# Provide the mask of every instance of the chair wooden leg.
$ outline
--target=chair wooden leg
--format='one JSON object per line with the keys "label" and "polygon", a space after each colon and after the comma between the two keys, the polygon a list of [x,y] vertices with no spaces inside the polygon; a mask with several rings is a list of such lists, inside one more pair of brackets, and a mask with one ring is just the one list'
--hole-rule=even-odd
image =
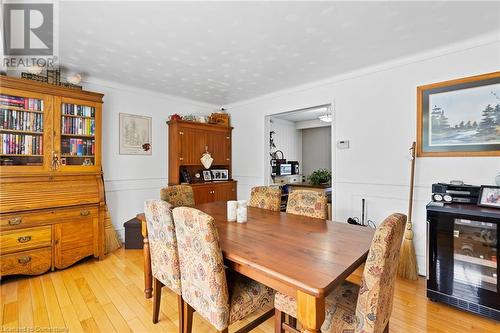
{"label": "chair wooden leg", "polygon": [[284,333],[283,324],[285,320],[285,313],[277,309],[275,309],[275,327],[274,332],[277,333]]}
{"label": "chair wooden leg", "polygon": [[163,285],[158,279],[154,278],[153,280],[154,288],[153,311],[153,316],[152,320],[155,325],[158,321],[159,314],[161,301],[161,290],[163,286]]}
{"label": "chair wooden leg", "polygon": [[178,312],[179,324],[178,323],[179,329],[179,333],[184,333],[183,328],[184,330],[184,301],[180,295],[177,295],[178,308]]}
{"label": "chair wooden leg", "polygon": [[384,333],[389,333],[389,322],[388,322],[383,332]]}
{"label": "chair wooden leg", "polygon": [[184,321],[183,326],[183,333],[192,333],[192,326],[194,309],[186,302],[185,301],[183,302],[184,306],[184,310],[183,317]]}

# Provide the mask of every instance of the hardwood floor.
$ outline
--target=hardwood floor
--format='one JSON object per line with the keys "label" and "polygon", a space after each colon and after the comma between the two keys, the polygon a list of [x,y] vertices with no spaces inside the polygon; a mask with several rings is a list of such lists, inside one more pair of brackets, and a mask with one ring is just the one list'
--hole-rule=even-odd
{"label": "hardwood floor", "polygon": [[[3,278],[1,286],[0,315],[1,331],[10,332],[21,331],[30,332],[29,328],[35,328],[39,331],[64,332],[177,332],[177,305],[175,296],[163,288],[161,310],[158,324],[152,324],[152,301],[144,298],[143,289],[142,250],[128,250],[120,249],[100,261],[90,259],[62,271],[57,271],[34,277]],[[397,281],[393,313],[390,326],[390,332],[471,332],[492,333],[500,331],[499,323],[446,306],[428,301],[425,295],[425,281],[421,278],[418,282]],[[193,333],[214,332],[216,331],[195,313]],[[259,333],[274,333],[273,322],[271,318],[252,332]],[[242,322],[231,326],[229,331],[234,331],[248,322]],[[354,274],[349,280],[359,281],[359,274]]]}

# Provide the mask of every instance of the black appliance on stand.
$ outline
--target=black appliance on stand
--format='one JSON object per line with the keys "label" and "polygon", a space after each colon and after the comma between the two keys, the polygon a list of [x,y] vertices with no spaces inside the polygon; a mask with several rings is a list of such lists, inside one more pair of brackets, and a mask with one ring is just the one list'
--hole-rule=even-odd
{"label": "black appliance on stand", "polygon": [[471,204],[450,203],[445,205],[431,201],[427,206],[427,297],[434,301],[442,302],[495,320],[500,321],[500,273],[498,265],[498,259],[500,239],[500,210],[493,208],[484,208]]}
{"label": "black appliance on stand", "polygon": [[[276,152],[271,153],[271,158],[270,162],[271,168],[271,176],[281,175],[280,174],[280,165],[286,163],[286,159],[284,159],[284,155],[282,151],[280,150],[274,151]],[[282,158],[278,158],[278,156],[280,157]]]}
{"label": "black appliance on stand", "polygon": [[299,162],[297,161],[288,161],[289,164],[291,164],[291,169],[292,175],[295,175],[300,173],[299,166]]}

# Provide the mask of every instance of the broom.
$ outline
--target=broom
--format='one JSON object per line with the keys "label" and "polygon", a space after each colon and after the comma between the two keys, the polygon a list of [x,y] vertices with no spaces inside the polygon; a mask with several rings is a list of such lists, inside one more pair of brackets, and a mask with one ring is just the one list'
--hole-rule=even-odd
{"label": "broom", "polygon": [[[105,234],[105,248],[104,250],[105,254],[111,253],[122,246],[121,242],[119,240],[118,235],[112,223],[111,216],[108,207],[105,203],[105,216],[104,220],[105,224],[104,228]],[[104,184],[103,174],[101,171],[101,178],[103,183],[104,193],[104,198],[106,204],[106,199]]]}
{"label": "broom", "polygon": [[416,143],[414,141],[410,149],[412,158],[411,162],[410,185],[409,201],[408,218],[403,242],[401,247],[400,258],[398,266],[398,275],[403,278],[411,280],[417,280],[417,268],[416,255],[413,240],[414,233],[412,229],[412,212],[413,196],[414,182],[415,160],[415,147]]}
{"label": "broom", "polygon": [[122,245],[119,240],[118,237],[117,233],[113,226],[111,218],[107,205],[105,207],[106,210],[105,215],[105,254],[111,253],[112,252],[121,247]]}

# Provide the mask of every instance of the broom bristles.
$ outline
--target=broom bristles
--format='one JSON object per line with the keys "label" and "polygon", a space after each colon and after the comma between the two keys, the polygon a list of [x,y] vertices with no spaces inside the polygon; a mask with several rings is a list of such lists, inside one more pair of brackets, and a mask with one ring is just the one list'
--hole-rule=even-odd
{"label": "broom bristles", "polygon": [[107,254],[114,251],[122,246],[118,238],[118,236],[111,221],[111,217],[106,206],[105,228],[105,253]]}
{"label": "broom bristles", "polygon": [[405,238],[402,244],[400,254],[400,258],[398,266],[398,275],[403,278],[411,280],[417,280],[417,268],[416,255],[414,245],[412,239]]}

